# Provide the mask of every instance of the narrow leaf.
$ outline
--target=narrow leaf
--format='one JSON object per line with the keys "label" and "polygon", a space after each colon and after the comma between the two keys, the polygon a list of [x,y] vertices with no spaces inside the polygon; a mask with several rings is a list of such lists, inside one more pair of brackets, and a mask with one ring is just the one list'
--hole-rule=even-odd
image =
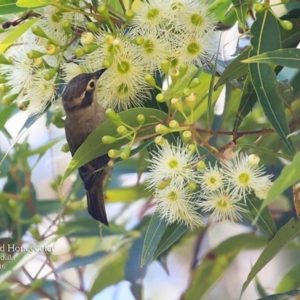
{"label": "narrow leaf", "polygon": [[252,280],[262,268],[266,265],[290,242],[296,237],[300,234],[300,221],[296,222],[293,218],[289,222],[280,229],[272,240],[271,240],[263,251],[253,267],[252,268],[242,288],[241,295],[242,295]]}
{"label": "narrow leaf", "polygon": [[[294,149],[291,141],[286,138],[290,132],[284,111],[284,104],[278,95],[276,88],[276,76],[271,66],[264,64],[257,64],[250,64],[249,67],[252,82],[258,98],[266,116],[283,142],[287,147],[291,153],[294,153]],[[258,13],[256,21],[252,24],[251,31],[252,36],[251,43],[254,49],[250,51],[250,57],[272,50],[280,48],[281,44],[277,20],[267,9],[262,13]]]}
{"label": "narrow leaf", "polygon": [[244,63],[266,63],[289,67],[292,68],[300,68],[300,49],[279,49],[277,50],[268,52],[258,55],[250,57],[248,59],[241,61]]}
{"label": "narrow leaf", "polygon": [[275,181],[268,193],[267,197],[266,198],[263,202],[261,206],[260,211],[261,211],[275,199],[275,197],[281,194],[288,188],[300,181],[300,174],[299,170],[300,162],[300,152],[298,152],[295,156],[291,164],[283,168],[283,169],[280,175]]}
{"label": "narrow leaf", "polygon": [[49,0],[18,0],[16,3],[17,6],[20,7],[32,8],[33,7],[40,7],[45,6],[51,3],[53,1]]}

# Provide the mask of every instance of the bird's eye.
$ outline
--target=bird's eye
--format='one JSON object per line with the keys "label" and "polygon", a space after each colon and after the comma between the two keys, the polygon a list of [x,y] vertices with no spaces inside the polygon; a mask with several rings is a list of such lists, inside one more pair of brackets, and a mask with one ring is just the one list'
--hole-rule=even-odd
{"label": "bird's eye", "polygon": [[89,82],[87,86],[87,90],[91,90],[94,89],[95,85],[95,82],[96,81],[93,80],[89,81]]}

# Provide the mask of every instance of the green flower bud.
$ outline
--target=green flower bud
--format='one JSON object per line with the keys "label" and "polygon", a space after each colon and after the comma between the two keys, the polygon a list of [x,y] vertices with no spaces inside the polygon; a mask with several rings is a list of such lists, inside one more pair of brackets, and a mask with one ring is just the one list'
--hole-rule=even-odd
{"label": "green flower bud", "polygon": [[105,43],[110,44],[108,45],[113,45],[115,39],[114,38],[112,35],[107,35],[105,38]]}
{"label": "green flower bud", "polygon": [[34,50],[30,50],[27,54],[27,57],[30,59],[35,59],[43,56],[47,53],[42,53],[42,52]]}
{"label": "green flower bud", "polygon": [[157,102],[162,103],[166,101],[164,94],[160,93],[156,95],[156,98]]}
{"label": "green flower bud", "polygon": [[159,124],[155,126],[155,132],[159,134],[165,134],[170,132],[170,129],[164,125],[160,124]]}
{"label": "green flower bud", "polygon": [[196,100],[198,96],[196,93],[191,93],[189,96],[184,99],[184,104],[190,108],[191,110],[194,109],[194,108],[196,104]]}
{"label": "green flower bud", "polygon": [[176,83],[178,81],[179,77],[179,73],[178,69],[174,69],[172,70],[170,76],[171,74],[172,83]]}
{"label": "green flower bud", "polygon": [[65,233],[66,227],[65,223],[59,223],[57,230],[56,234],[57,233],[59,235],[64,235]]}
{"label": "green flower bud", "polygon": [[7,85],[3,84],[0,84],[0,93],[5,93],[10,90],[10,89]]}
{"label": "green flower bud", "polygon": [[184,96],[189,96],[191,94],[191,90],[189,88],[185,88],[183,91]]}
{"label": "green flower bud", "polygon": [[288,31],[292,30],[293,26],[293,23],[287,20],[282,20],[284,21],[280,21],[280,24],[282,28]]}
{"label": "green flower bud", "polygon": [[45,72],[43,76],[45,80],[51,80],[56,74],[57,76],[58,68],[56,67],[51,69],[50,69],[46,72]]}
{"label": "green flower bud", "polygon": [[200,82],[199,78],[195,78],[190,82],[189,87],[190,88],[194,88],[200,85],[201,81]]}
{"label": "green flower bud", "polygon": [[0,64],[11,64],[11,62],[2,54],[0,54]]}
{"label": "green flower bud", "polygon": [[115,142],[116,142],[117,139],[115,137],[109,136],[103,136],[102,138],[102,142],[105,144],[111,144]]}
{"label": "green flower bud", "polygon": [[2,104],[7,105],[8,105],[14,102],[15,98],[16,100],[19,94],[10,94],[12,95],[7,95],[2,98]]}
{"label": "green flower bud", "polygon": [[171,120],[169,123],[169,127],[172,129],[178,129],[180,127],[179,123],[175,120]]}
{"label": "green flower bud", "polygon": [[68,153],[70,150],[69,145],[70,144],[66,143],[62,145],[61,150],[63,153]]}
{"label": "green flower bud", "polygon": [[137,37],[133,40],[132,41],[134,44],[139,45],[143,45],[144,43],[144,37],[140,36]]}
{"label": "green flower bud", "polygon": [[196,146],[194,144],[190,144],[189,146],[188,144],[188,151],[192,154],[196,152]]}
{"label": "green flower bud", "polygon": [[157,145],[161,145],[161,146],[165,144],[166,143],[166,139],[162,136],[159,136],[155,137],[154,141]]}
{"label": "green flower bud", "polygon": [[87,53],[91,53],[98,49],[99,46],[97,45],[85,45],[82,49],[84,53],[89,54]]}
{"label": "green flower bud", "polygon": [[49,39],[49,38],[44,31],[40,26],[35,25],[31,27],[32,33],[40,37],[42,37],[48,39]]}
{"label": "green flower bud", "polygon": [[22,101],[22,102],[17,104],[18,108],[20,109],[18,110],[25,111],[26,111],[27,107],[28,108],[30,101],[26,100],[28,101]]}
{"label": "green flower bud", "polygon": [[31,227],[30,226],[29,231],[33,237],[37,240],[41,239],[40,238],[40,235],[36,227]]}
{"label": "green flower bud", "polygon": [[182,138],[184,143],[187,143],[191,140],[192,136],[192,132],[189,130],[187,130],[182,133]]}
{"label": "green flower bud", "polygon": [[192,192],[196,190],[197,188],[197,184],[193,181],[192,181],[188,183],[188,189]]}
{"label": "green flower bud", "polygon": [[30,196],[31,192],[30,188],[27,186],[23,186],[25,187],[22,187],[20,192],[20,196],[22,200],[27,201]]}
{"label": "green flower bud", "polygon": [[145,76],[145,80],[150,86],[155,87],[156,87],[156,83],[154,77],[150,74],[146,74]]}
{"label": "green flower bud", "polygon": [[139,114],[137,117],[137,122],[141,125],[143,125],[145,121],[145,116],[143,114]]}
{"label": "green flower bud", "polygon": [[62,22],[62,26],[64,31],[67,35],[71,34],[72,31],[71,24],[69,20],[65,20],[63,21]]}
{"label": "green flower bud", "polygon": [[182,64],[179,68],[179,76],[182,78],[186,73],[188,69],[188,65],[184,64]]}
{"label": "green flower bud", "polygon": [[111,158],[116,158],[120,156],[121,152],[120,150],[112,149],[111,148],[108,152],[108,156]]}
{"label": "green flower bud", "polygon": [[103,17],[107,19],[110,17],[109,14],[108,10],[106,6],[106,5],[103,4],[99,6],[98,9],[97,8],[99,14]]}
{"label": "green flower bud", "polygon": [[197,169],[200,171],[205,169],[206,165],[204,161],[202,160],[198,162],[197,165]]}
{"label": "green flower bud", "polygon": [[114,125],[115,123],[118,127],[120,125],[121,121],[121,120],[120,116],[116,114],[116,112],[112,109],[110,108],[105,111],[106,116],[114,122]]}
{"label": "green flower bud", "polygon": [[17,204],[16,200],[12,199],[9,199],[8,204],[12,209],[16,209],[18,205]]}
{"label": "green flower bud", "polygon": [[129,147],[127,147],[121,150],[120,158],[124,160],[128,158],[129,158],[131,150],[131,148]]}
{"label": "green flower bud", "polygon": [[99,31],[99,29],[94,22],[91,22],[87,24],[87,26],[88,30],[93,31]]}
{"label": "green flower bud", "polygon": [[40,57],[38,58],[33,59],[33,62],[34,66],[39,67],[44,65],[44,60]]}
{"label": "green flower bud", "polygon": [[64,118],[63,120],[61,117],[60,117],[53,115],[51,118],[51,123],[57,127],[58,128],[64,128],[65,124]]}
{"label": "green flower bud", "polygon": [[103,67],[108,68],[112,65],[113,61],[113,55],[109,56],[105,59],[104,59],[102,63]]}
{"label": "green flower bud", "polygon": [[131,9],[127,9],[125,13],[125,18],[126,22],[130,22],[133,18],[135,14],[135,12]]}
{"label": "green flower bud", "polygon": [[121,125],[117,127],[117,133],[121,136],[125,136],[128,132],[127,128],[125,126]]}
{"label": "green flower bud", "polygon": [[265,6],[263,4],[259,3],[255,3],[253,9],[254,7],[254,10],[258,13],[262,12],[265,8]]}
{"label": "green flower bud", "polygon": [[171,99],[171,103],[178,111],[182,112],[183,110],[183,105],[181,99],[182,98],[175,97]]}
{"label": "green flower bud", "polygon": [[170,67],[170,63],[169,61],[165,59],[165,61],[164,59],[161,63],[161,68],[163,72],[167,75],[169,73]]}
{"label": "green flower bud", "polygon": [[76,58],[77,57],[81,57],[85,54],[82,48],[77,48],[75,51]]}
{"label": "green flower bud", "polygon": [[167,179],[160,181],[157,185],[157,189],[161,190],[166,188],[171,182],[171,178],[167,178]]}

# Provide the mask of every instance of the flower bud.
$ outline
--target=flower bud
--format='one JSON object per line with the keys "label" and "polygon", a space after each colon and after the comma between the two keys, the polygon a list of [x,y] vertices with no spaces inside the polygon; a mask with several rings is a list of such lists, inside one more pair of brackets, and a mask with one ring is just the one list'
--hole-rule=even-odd
{"label": "flower bud", "polygon": [[102,142],[105,144],[111,144],[115,142],[116,142],[117,139],[115,137],[109,136],[103,136],[102,138]]}
{"label": "flower bud", "polygon": [[94,22],[89,22],[87,25],[87,29],[91,31],[98,31],[99,29]]}
{"label": "flower bud", "polygon": [[140,113],[137,117],[137,122],[141,125],[143,125],[145,121],[145,115],[141,114]]}
{"label": "flower bud", "polygon": [[63,153],[68,153],[70,150],[69,145],[70,144],[66,143],[62,145],[61,150]]}
{"label": "flower bud", "polygon": [[146,74],[145,76],[145,80],[150,86],[155,87],[156,87],[156,83],[154,77],[150,74]]}
{"label": "flower bud", "polygon": [[175,97],[171,99],[171,103],[177,110],[181,112],[183,111],[183,107],[182,103],[181,98]]}
{"label": "flower bud", "polygon": [[195,78],[190,82],[189,87],[190,88],[194,88],[200,85],[201,82],[199,78]]}
{"label": "flower bud", "polygon": [[170,67],[170,63],[169,61],[165,59],[166,60],[162,60],[161,64],[161,68],[163,72],[167,75],[169,73]]}
{"label": "flower bud", "polygon": [[184,143],[187,143],[191,140],[192,136],[192,132],[189,130],[185,130],[182,134],[182,138]]}
{"label": "flower bud", "polygon": [[132,41],[134,44],[139,45],[143,45],[144,43],[144,37],[140,36],[137,37],[133,40]]}
{"label": "flower bud", "polygon": [[188,151],[192,154],[196,152],[196,146],[194,144],[190,144],[189,146],[188,144]]}
{"label": "flower bud", "polygon": [[85,45],[82,49],[84,53],[88,54],[93,52],[98,49],[99,46],[97,45]]}
{"label": "flower bud", "polygon": [[0,64],[11,64],[11,62],[2,54],[0,54]]}
{"label": "flower bud", "polygon": [[114,122],[114,124],[118,125],[117,126],[121,125],[121,119],[119,115],[117,115],[113,109],[110,108],[105,111],[106,116]]}
{"label": "flower bud", "polygon": [[82,48],[77,48],[76,50],[75,48],[75,53],[76,57],[81,57],[85,54]]}
{"label": "flower bud", "polygon": [[108,68],[112,65],[113,61],[113,55],[109,56],[105,59],[104,59],[102,63],[103,67]]}
{"label": "flower bud", "polygon": [[263,4],[259,3],[255,3],[253,9],[254,7],[254,10],[258,13],[262,12],[265,8],[265,6]]}
{"label": "flower bud", "polygon": [[156,98],[157,102],[162,103],[166,101],[164,94],[160,93],[156,95]]}
{"label": "flower bud", "polygon": [[19,94],[12,94],[10,95],[6,95],[3,97],[1,102],[3,103],[1,104],[8,105],[14,102],[15,98],[16,100]]}
{"label": "flower bud", "polygon": [[30,59],[35,59],[43,56],[47,53],[42,53],[42,52],[34,50],[30,50],[27,54],[27,57]]}
{"label": "flower bud", "polygon": [[190,95],[191,94],[191,90],[189,88],[185,88],[183,91],[184,96],[186,96],[186,97]]}
{"label": "flower bud", "polygon": [[41,223],[42,219],[42,216],[39,214],[35,214],[32,218],[31,220],[33,224],[37,224]]}
{"label": "flower bud", "polygon": [[81,44],[85,45],[89,45],[93,43],[95,39],[93,33],[89,32],[83,32],[81,35],[81,39],[80,37]]}
{"label": "flower bud", "polygon": [[157,184],[157,189],[161,190],[166,188],[171,182],[171,178],[167,178],[161,181]]}
{"label": "flower bud", "polygon": [[8,86],[4,84],[0,84],[0,93],[7,93],[5,92],[9,91],[9,87]]}
{"label": "flower bud", "polygon": [[205,169],[206,165],[204,161],[202,160],[198,162],[197,165],[197,170],[199,170],[200,171]]}
{"label": "flower bud", "polygon": [[164,125],[160,124],[159,124],[155,126],[155,132],[159,134],[165,134],[170,132],[170,129]]}
{"label": "flower bud", "polygon": [[126,22],[130,22],[133,18],[135,14],[135,12],[131,9],[127,9],[125,13],[125,18]]}
{"label": "flower bud", "polygon": [[197,189],[197,185],[194,181],[190,181],[188,184],[188,187],[189,191],[193,192],[194,191]]}
{"label": "flower bud", "polygon": [[169,123],[169,127],[172,129],[178,129],[180,127],[179,123],[175,120],[171,120]]}
{"label": "flower bud", "polygon": [[248,156],[248,163],[253,166],[257,166],[258,165],[260,161],[260,157],[259,156],[255,154],[252,154]]}
{"label": "flower bud", "polygon": [[63,21],[62,22],[62,26],[64,31],[67,35],[71,34],[72,31],[71,24],[69,20],[65,20]]}
{"label": "flower bud", "polygon": [[188,65],[184,64],[182,64],[179,68],[179,76],[182,78],[186,73],[188,69]]}
{"label": "flower bud", "polygon": [[189,96],[184,99],[184,104],[190,108],[191,110],[194,109],[194,108],[196,104],[196,100],[198,96],[196,93],[191,93]]}
{"label": "flower bud", "polygon": [[34,239],[38,240],[40,239],[40,235],[36,227],[31,227],[29,228],[29,232],[30,232]]}
{"label": "flower bud", "polygon": [[33,59],[33,65],[37,67],[39,67],[43,65],[44,65],[44,59],[43,61],[42,57],[38,57],[38,58]]}
{"label": "flower bud", "polygon": [[109,45],[113,45],[114,41],[114,37],[111,35],[106,35],[105,39],[105,43],[107,43]]}
{"label": "flower bud", "polygon": [[46,81],[47,79],[47,81],[52,79],[57,73],[58,72],[58,68],[56,67],[51,69],[50,69],[46,72],[45,72],[43,76]]}
{"label": "flower bud", "polygon": [[127,128],[125,126],[121,125],[117,127],[117,133],[121,136],[125,136],[128,132]]}
{"label": "flower bud", "polygon": [[161,146],[165,144],[166,143],[166,139],[162,136],[157,136],[157,138],[156,136],[154,140],[155,144],[156,144]]}
{"label": "flower bud", "polygon": [[116,158],[120,156],[121,152],[120,150],[112,149],[111,148],[108,152],[108,156],[111,158]]}
{"label": "flower bud", "polygon": [[34,35],[48,39],[49,39],[49,38],[44,31],[40,26],[35,25],[31,27],[32,32]]}
{"label": "flower bud", "polygon": [[109,14],[108,10],[106,6],[106,5],[103,4],[99,6],[98,9],[97,8],[99,14],[103,17],[107,19],[110,17]]}
{"label": "flower bud", "polygon": [[283,20],[279,22],[281,23],[280,24],[282,28],[288,31],[292,30],[293,26],[293,23],[287,20]]}
{"label": "flower bud", "polygon": [[120,158],[124,160],[128,158],[129,158],[131,150],[131,148],[129,147],[127,147],[121,150]]}

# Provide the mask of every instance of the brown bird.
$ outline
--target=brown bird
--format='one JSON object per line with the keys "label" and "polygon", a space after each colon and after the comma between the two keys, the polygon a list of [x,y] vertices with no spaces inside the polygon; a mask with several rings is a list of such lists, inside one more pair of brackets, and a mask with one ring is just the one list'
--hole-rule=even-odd
{"label": "brown bird", "polygon": [[[66,114],[65,125],[65,132],[67,141],[69,145],[72,156],[82,144],[93,130],[106,120],[105,110],[97,103],[97,81],[105,70],[105,68],[94,73],[86,74],[81,74],[73,78],[67,85],[62,96],[62,102]],[[79,168],[79,173],[84,185],[87,195],[88,213],[95,219],[108,226],[108,224],[104,202],[103,189],[103,183],[105,176],[104,170],[96,171],[108,163],[109,159],[108,155],[103,155],[96,158]]]}

